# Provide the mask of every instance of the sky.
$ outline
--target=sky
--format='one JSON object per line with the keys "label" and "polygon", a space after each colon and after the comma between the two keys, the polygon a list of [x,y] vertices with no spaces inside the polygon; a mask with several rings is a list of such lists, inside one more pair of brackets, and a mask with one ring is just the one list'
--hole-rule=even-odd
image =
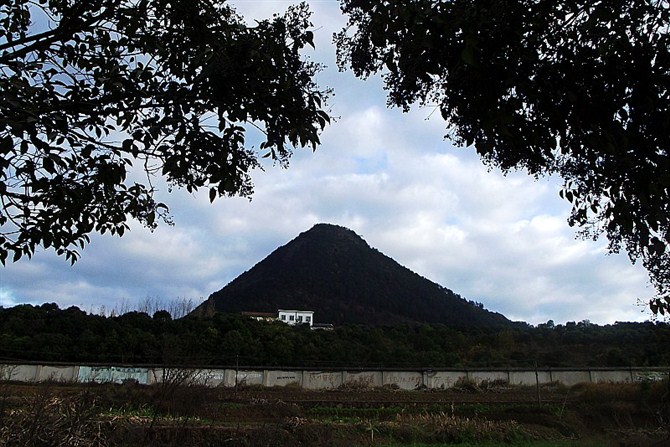
{"label": "sky", "polygon": [[[560,178],[535,179],[522,172],[506,174],[486,168],[472,148],[456,148],[446,137],[445,123],[431,107],[416,107],[408,113],[387,108],[381,77],[360,80],[336,67],[332,35],[346,25],[336,0],[308,1],[313,14],[316,50],[305,52],[307,57],[326,66],[316,79],[321,86],[335,89],[329,104],[335,121],[323,132],[318,150],[296,149],[287,170],[270,164],[252,174],[256,190],[251,200],[243,198],[223,198],[210,204],[207,191],[191,194],[162,186],[157,199],[169,205],[175,226],[162,225],[152,232],[133,222],[125,236],[95,235],[74,267],[51,251],[39,251],[34,257],[0,267],[0,306],[54,302],[63,308],[75,305],[90,313],[137,307],[149,300],[164,303],[188,300],[197,304],[316,223],[330,223],[350,228],[376,249],[423,276],[512,319],[533,324],[587,320],[599,324],[647,320],[652,316],[642,303],[654,295],[643,267],[631,264],[625,254],[608,255],[606,239],[582,241],[568,225],[569,203],[559,198]],[[284,11],[293,1],[229,1],[250,22]]]}

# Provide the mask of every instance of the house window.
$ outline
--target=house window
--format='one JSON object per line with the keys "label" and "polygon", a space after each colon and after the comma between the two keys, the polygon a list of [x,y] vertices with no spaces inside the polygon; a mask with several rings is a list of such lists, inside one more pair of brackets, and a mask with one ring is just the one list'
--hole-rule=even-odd
{"label": "house window", "polygon": [[297,322],[301,323],[302,321],[302,316],[297,316]]}
{"label": "house window", "polygon": [[310,316],[306,316],[305,319],[305,321],[309,323],[310,321],[311,323],[311,318]]}
{"label": "house window", "polygon": [[281,315],[281,319],[282,321],[286,321],[286,315]]}
{"label": "house window", "polygon": [[292,321],[294,321],[294,317],[292,314],[290,317],[289,315],[289,320]]}

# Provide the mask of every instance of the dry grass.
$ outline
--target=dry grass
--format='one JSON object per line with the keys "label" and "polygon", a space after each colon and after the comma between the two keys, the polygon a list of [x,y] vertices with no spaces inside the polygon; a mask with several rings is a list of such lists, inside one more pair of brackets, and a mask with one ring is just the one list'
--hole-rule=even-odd
{"label": "dry grass", "polygon": [[481,418],[465,418],[443,413],[435,414],[407,415],[400,415],[393,421],[379,423],[378,431],[391,437],[406,442],[439,443],[512,442],[532,438],[531,434],[526,432],[516,421],[494,421]]}
{"label": "dry grass", "polygon": [[82,446],[103,447],[108,445],[108,436],[113,427],[113,420],[100,420],[99,415],[101,410],[94,395],[90,393],[82,393],[71,396],[55,396],[46,386],[35,395],[24,399],[17,407],[4,411],[0,419],[0,446],[5,447],[24,446],[43,447],[75,447]]}
{"label": "dry grass", "polygon": [[[480,385],[469,396],[459,393],[451,393],[449,399],[463,396],[475,410],[464,412],[444,404],[442,394],[376,389],[341,390],[318,394],[318,401],[310,401],[314,394],[291,388],[253,391],[214,389],[187,381],[176,381],[162,386],[122,385],[49,385],[0,388],[0,436],[0,447],[29,446],[72,446],[117,447],[141,445],[145,447],[170,446],[277,446],[292,445],[313,446],[445,444],[454,443],[470,444],[491,443],[519,445],[537,440],[564,440],[587,436],[607,436],[616,440],[633,439],[625,445],[644,445],[639,440],[643,435],[649,439],[664,438],[668,426],[667,383],[619,384],[583,384],[565,390],[566,402],[549,405],[496,403],[502,393],[514,394],[520,391],[504,383]],[[316,402],[335,412],[346,413],[351,409],[350,417],[327,418],[312,411]],[[427,399],[422,405],[405,398],[422,396]]]}

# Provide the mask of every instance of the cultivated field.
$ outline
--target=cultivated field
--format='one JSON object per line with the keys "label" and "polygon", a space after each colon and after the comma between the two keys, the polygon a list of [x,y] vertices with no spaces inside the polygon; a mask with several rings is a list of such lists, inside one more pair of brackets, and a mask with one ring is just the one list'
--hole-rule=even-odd
{"label": "cultivated field", "polygon": [[408,446],[449,445],[474,446],[669,446],[668,382],[629,384],[585,384],[573,386],[511,387],[503,383],[459,383],[457,387],[443,391],[402,391],[391,388],[364,388],[314,392],[292,387],[272,388],[208,388],[189,384],[187,376],[156,386],[99,384],[77,385],[0,383],[0,446],[374,446]]}

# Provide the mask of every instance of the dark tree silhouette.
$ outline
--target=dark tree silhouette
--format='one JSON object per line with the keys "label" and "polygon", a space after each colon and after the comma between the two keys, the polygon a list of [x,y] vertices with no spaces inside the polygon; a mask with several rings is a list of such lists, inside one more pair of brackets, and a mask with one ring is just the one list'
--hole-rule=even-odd
{"label": "dark tree silhouette", "polygon": [[[286,13],[250,26],[221,0],[14,0],[0,3],[0,243],[0,262],[32,255],[37,246],[51,247],[74,263],[92,232],[123,234],[133,217],[152,229],[160,219],[170,221],[165,204],[155,202],[151,176],[161,175],[173,186],[194,190],[208,188],[210,200],[223,196],[249,196],[253,190],[249,171],[259,166],[258,156],[267,157],[286,167],[292,147],[317,147],[320,132],[330,120],[323,107],[329,91],[317,88],[312,78],[320,67],[301,58],[299,50],[314,43],[306,4],[289,8]],[[245,133],[251,126],[263,132],[264,138],[256,150],[245,144]]]}
{"label": "dark tree silhouette", "polygon": [[279,322],[261,322],[236,314],[217,313],[210,318],[192,318],[168,319],[158,311],[153,318],[144,313],[134,311],[115,317],[105,317],[84,312],[77,308],[60,309],[54,303],[38,306],[22,305],[0,310],[0,357],[9,362],[30,360],[63,362],[150,363],[168,365],[207,365],[230,366],[236,365],[316,367],[338,366],[437,367],[491,366],[496,367],[531,367],[535,365],[564,367],[639,366],[670,366],[670,326],[666,323],[622,323],[600,326],[586,322],[532,326],[520,324],[504,328],[417,324],[391,326],[337,325],[332,331],[314,331],[304,327],[295,327]]}
{"label": "dark tree silhouette", "polygon": [[580,227],[582,236],[595,238],[605,233],[613,253],[625,248],[632,262],[641,259],[658,294],[649,302],[653,313],[670,311],[670,108],[670,58],[669,41],[670,7],[666,1],[632,0],[554,2],[537,0],[419,0],[410,2],[343,0],[340,7],[349,17],[349,26],[335,37],[340,67],[351,67],[357,76],[365,77],[383,70],[390,105],[407,109],[414,103],[436,106],[447,123],[448,136],[463,145],[473,145],[485,163],[503,170],[524,169],[533,176],[558,175],[565,180],[560,194],[573,205],[569,223]]}

